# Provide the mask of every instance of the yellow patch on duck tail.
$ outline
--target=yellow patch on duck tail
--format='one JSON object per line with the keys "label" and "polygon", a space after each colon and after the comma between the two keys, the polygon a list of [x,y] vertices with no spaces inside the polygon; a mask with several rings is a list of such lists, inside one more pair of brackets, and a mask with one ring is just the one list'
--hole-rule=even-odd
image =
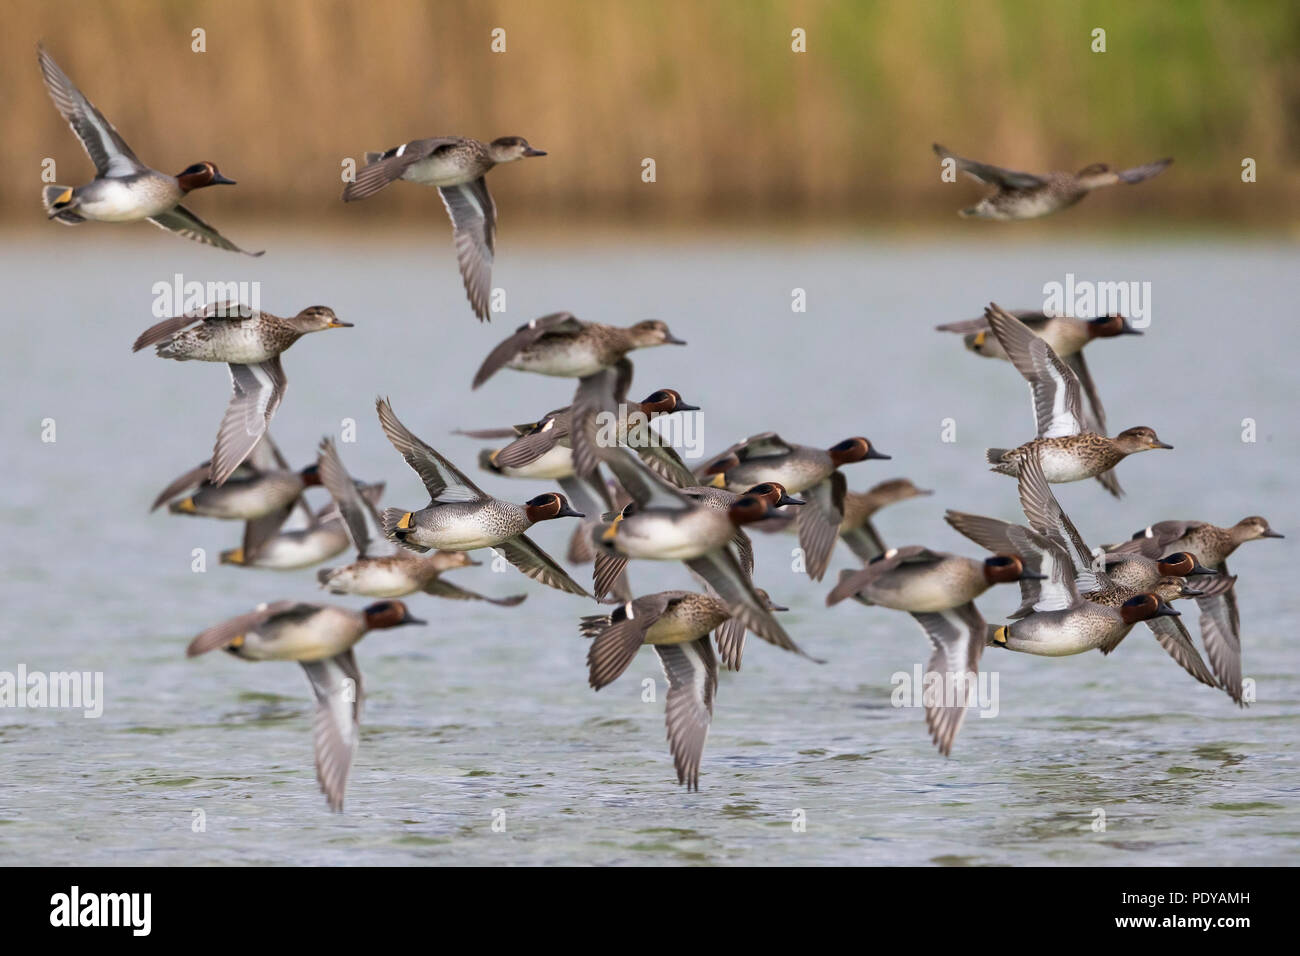
{"label": "yellow patch on duck tail", "polygon": [[235,649],[241,648],[245,641],[245,636],[241,634],[234,637],[230,642],[228,646]]}
{"label": "yellow patch on duck tail", "polygon": [[623,515],[619,514],[614,519],[608,528],[602,533],[601,540],[606,542],[611,541],[615,538],[619,524],[623,519]]}
{"label": "yellow patch on duck tail", "polygon": [[973,345],[978,348],[984,346],[988,333],[985,331],[980,331],[975,336],[973,340]]}
{"label": "yellow patch on duck tail", "polygon": [[725,489],[726,485],[725,473],[720,472],[713,475],[706,486],[721,489]]}
{"label": "yellow patch on duck tail", "polygon": [[396,527],[400,530],[409,530],[411,527],[412,512],[408,512],[403,514]]}
{"label": "yellow patch on duck tail", "polygon": [[193,497],[187,497],[176,504],[176,509],[181,512],[188,513],[194,513],[196,510]]}
{"label": "yellow patch on duck tail", "polygon": [[222,562],[239,565],[244,564],[244,551],[241,547],[222,553],[221,558]]}
{"label": "yellow patch on duck tail", "polygon": [[1006,645],[1008,639],[1009,629],[1006,625],[1002,625],[995,628],[993,632],[993,639],[995,643]]}
{"label": "yellow patch on duck tail", "polygon": [[67,203],[70,201],[73,195],[73,188],[68,188],[54,200],[54,205],[59,205]]}

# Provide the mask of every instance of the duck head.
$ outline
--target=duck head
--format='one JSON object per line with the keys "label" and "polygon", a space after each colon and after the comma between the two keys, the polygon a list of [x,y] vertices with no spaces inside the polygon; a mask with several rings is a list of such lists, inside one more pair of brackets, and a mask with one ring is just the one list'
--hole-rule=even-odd
{"label": "duck head", "polygon": [[1114,181],[1114,175],[1106,163],[1093,163],[1076,172],[1076,178],[1081,186],[1088,188],[1099,185],[1105,185]]}
{"label": "duck head", "polygon": [[545,156],[547,152],[531,147],[527,140],[519,136],[504,136],[494,140],[489,144],[488,149],[492,161],[497,164],[507,163],[523,158]]}
{"label": "duck head", "polygon": [[1121,617],[1126,624],[1134,624],[1152,619],[1158,616],[1180,616],[1180,612],[1173,608],[1158,594],[1150,592],[1146,592],[1137,595],[1125,601],[1120,609]]}
{"label": "duck head", "polygon": [[996,554],[986,558],[983,564],[983,572],[985,580],[990,586],[1001,583],[1011,583],[1023,580],[1044,580],[1044,575],[1027,571],[1022,558],[1015,554]]}
{"label": "duck head", "polygon": [[432,564],[440,572],[462,567],[479,566],[483,563],[473,559],[468,552],[454,551],[440,551],[435,552],[432,558]]}
{"label": "duck head", "polygon": [[772,517],[775,513],[767,500],[751,495],[744,495],[734,501],[728,510],[728,515],[732,523],[738,527]]}
{"label": "duck head", "polygon": [[762,499],[772,507],[777,507],[789,505],[802,505],[806,503],[804,499],[793,497],[788,494],[784,486],[776,482],[764,482],[753,486],[746,491],[745,495]]}
{"label": "duck head", "polygon": [[1195,555],[1185,551],[1172,553],[1160,559],[1157,563],[1158,572],[1163,576],[1170,576],[1183,577],[1191,575],[1216,575],[1218,572],[1201,565]]}
{"label": "duck head", "polygon": [[524,506],[527,518],[532,523],[568,516],[582,518],[586,515],[571,508],[564,495],[552,492],[537,496],[529,500]]}
{"label": "duck head", "polygon": [[872,459],[889,460],[891,456],[878,452],[866,438],[859,436],[846,439],[830,447],[827,452],[836,467],[846,464]]}
{"label": "duck head", "polygon": [[1171,602],[1178,599],[1195,597],[1201,595],[1205,592],[1190,585],[1184,578],[1179,576],[1165,575],[1158,579],[1151,591],[1156,594],[1164,601]]}
{"label": "duck head", "polygon": [[764,589],[759,588],[755,588],[755,592],[764,607],[769,611],[782,612],[790,610],[787,606],[783,606],[775,603]]}
{"label": "duck head", "polygon": [[197,189],[215,185],[235,185],[235,181],[222,175],[214,163],[205,161],[189,166],[175,177],[182,191],[187,193]]}
{"label": "duck head", "polygon": [[903,501],[918,496],[928,496],[933,494],[932,490],[919,488],[909,479],[903,478],[884,481],[874,486],[866,493],[878,507]]}
{"label": "duck head", "polygon": [[1113,440],[1116,447],[1126,455],[1148,450],[1159,449],[1174,449],[1172,445],[1165,443],[1159,439],[1154,430],[1146,426],[1138,426],[1121,431]]}
{"label": "duck head", "polygon": [[1284,538],[1284,535],[1273,530],[1266,519],[1261,516],[1251,516],[1241,520],[1231,529],[1233,537],[1238,543],[1261,538]]}
{"label": "duck head", "polygon": [[289,319],[289,323],[298,331],[303,334],[335,328],[353,327],[353,323],[340,321],[330,307],[316,305],[304,309],[295,316]]}
{"label": "duck head", "polygon": [[372,604],[365,608],[363,612],[368,630],[392,628],[405,625],[425,625],[427,621],[412,616],[404,603],[396,600],[386,600]]}
{"label": "duck head", "polygon": [[686,341],[675,338],[664,321],[656,319],[642,320],[629,328],[629,332],[634,345],[642,348],[668,344],[679,345],[686,345]]}
{"label": "duck head", "polygon": [[1095,318],[1088,322],[1088,333],[1090,338],[1112,337],[1120,335],[1143,335],[1142,331],[1132,327],[1123,315],[1112,315]]}
{"label": "duck head", "polygon": [[639,403],[640,410],[648,417],[670,414],[677,411],[693,411],[700,410],[699,406],[695,406],[684,401],[679,392],[673,389],[661,389],[652,393]]}

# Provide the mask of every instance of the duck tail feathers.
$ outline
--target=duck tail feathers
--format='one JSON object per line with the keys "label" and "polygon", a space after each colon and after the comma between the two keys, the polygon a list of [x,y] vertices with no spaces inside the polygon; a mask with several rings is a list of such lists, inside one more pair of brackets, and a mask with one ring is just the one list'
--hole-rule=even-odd
{"label": "duck tail feathers", "polygon": [[70,225],[81,223],[85,221],[83,217],[67,207],[71,200],[72,188],[60,185],[46,185],[42,191],[42,201],[48,217]]}
{"label": "duck tail feathers", "polygon": [[389,507],[384,510],[381,516],[382,528],[386,536],[394,539],[400,532],[398,525],[407,513],[401,509],[393,507]]}
{"label": "duck tail feathers", "polygon": [[579,627],[581,635],[586,638],[595,638],[606,628],[610,625],[611,621],[610,615],[606,614],[604,615],[594,615],[581,618]]}
{"label": "duck tail feathers", "polygon": [[385,536],[410,550],[423,553],[431,550],[408,540],[411,529],[409,522],[405,527],[401,527],[403,521],[408,518],[409,513],[399,508],[391,507],[384,510],[381,516],[381,525]]}

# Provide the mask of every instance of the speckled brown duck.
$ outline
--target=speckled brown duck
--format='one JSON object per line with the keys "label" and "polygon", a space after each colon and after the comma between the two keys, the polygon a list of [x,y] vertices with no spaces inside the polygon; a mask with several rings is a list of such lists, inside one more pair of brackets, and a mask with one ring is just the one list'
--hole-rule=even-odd
{"label": "speckled brown duck", "polygon": [[496,166],[526,158],[546,156],[546,152],[532,147],[522,136],[504,136],[487,143],[469,137],[445,136],[411,141],[383,151],[365,153],[366,165],[357,171],[355,180],[345,186],[342,196],[344,203],[368,198],[398,179],[437,188],[452,222],[458,263],[466,293],[474,312],[482,322],[490,319],[489,303],[495,246],[496,209],[484,176]]}
{"label": "speckled brown duck", "polygon": [[1174,160],[1168,158],[1117,172],[1104,163],[1091,164],[1075,173],[1059,172],[1036,174],[1015,171],[956,156],[937,142],[932,149],[941,159],[954,161],[957,169],[983,184],[995,187],[995,191],[974,206],[960,211],[962,217],[998,220],[1020,220],[1042,217],[1074,205],[1094,190],[1118,184],[1136,184],[1151,178],[1164,171]]}
{"label": "speckled brown duck", "polygon": [[1058,483],[1095,478],[1117,498],[1123,493],[1111,469],[1129,455],[1153,449],[1173,449],[1148,426],[1130,427],[1113,438],[1085,429],[1078,378],[1056,355],[1045,340],[1035,335],[1021,322],[992,302],[986,311],[990,326],[1009,358],[1029,384],[1037,425],[1037,438],[1015,448],[989,448],[985,454],[993,472],[1017,477],[1024,459],[1031,454],[1039,458],[1048,482]]}

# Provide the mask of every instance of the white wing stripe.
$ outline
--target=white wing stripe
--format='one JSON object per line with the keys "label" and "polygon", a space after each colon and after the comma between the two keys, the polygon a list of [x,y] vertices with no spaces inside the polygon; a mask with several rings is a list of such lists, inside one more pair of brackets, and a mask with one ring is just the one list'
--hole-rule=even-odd
{"label": "white wing stripe", "polygon": [[1069,588],[1065,582],[1067,577],[1072,581],[1074,577],[1073,567],[1067,563],[1061,562],[1059,553],[1054,550],[1042,550],[1043,570],[1047,576],[1047,580],[1041,582],[1039,601],[1033,606],[1035,611],[1057,611],[1067,609],[1075,603]]}
{"label": "white wing stripe", "polygon": [[1069,407],[1067,382],[1053,362],[1047,365],[1047,373],[1051,381],[1051,412],[1049,424],[1041,437],[1048,438],[1061,437],[1076,434],[1082,431],[1080,423]]}
{"label": "white wing stripe", "polygon": [[[681,645],[681,649],[691,667],[691,689],[694,697],[702,710],[706,710],[705,691],[708,678],[706,665],[695,644],[692,642]],[[704,734],[707,734],[707,726]]]}

